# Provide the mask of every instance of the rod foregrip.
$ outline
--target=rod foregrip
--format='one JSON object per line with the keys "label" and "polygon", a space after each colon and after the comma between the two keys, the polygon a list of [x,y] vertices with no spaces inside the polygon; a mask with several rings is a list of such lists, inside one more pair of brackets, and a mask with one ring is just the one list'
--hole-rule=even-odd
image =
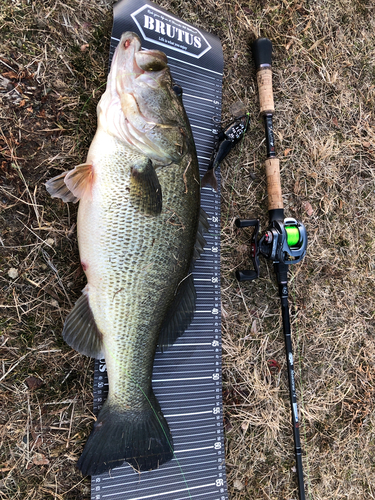
{"label": "rod foregrip", "polygon": [[275,112],[273,94],[272,85],[272,70],[265,68],[257,71],[257,78],[258,88],[260,107],[260,111],[261,115],[272,114]]}
{"label": "rod foregrip", "polygon": [[279,209],[283,209],[283,205],[280,175],[279,158],[268,158],[265,162],[266,173],[267,183],[268,205],[269,211]]}
{"label": "rod foregrip", "polygon": [[266,38],[259,38],[252,44],[252,51],[257,73],[257,78],[260,106],[260,111],[262,115],[274,113],[274,103],[272,85],[272,71],[271,67],[272,61],[272,44],[270,40]]}

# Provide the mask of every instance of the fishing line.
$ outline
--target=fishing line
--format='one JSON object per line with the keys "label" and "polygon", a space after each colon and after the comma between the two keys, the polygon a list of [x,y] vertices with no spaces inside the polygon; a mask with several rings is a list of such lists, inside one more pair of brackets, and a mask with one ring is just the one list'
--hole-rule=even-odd
{"label": "fishing line", "polygon": [[[243,151],[244,141],[246,130],[244,130],[240,141],[239,153],[237,159],[235,167],[235,172],[234,179],[231,185],[231,189],[228,204],[228,208],[226,217],[225,221],[225,225],[228,222],[231,205],[232,197],[234,191],[234,187],[236,182],[240,164],[240,159],[241,161]],[[247,111],[246,116],[249,117],[249,113]]]}
{"label": "fishing line", "polygon": [[[184,482],[186,486],[189,497],[190,499],[194,498],[191,495],[187,480],[184,473],[181,465],[174,451],[174,448],[169,440],[167,435],[157,413],[150,400],[142,388],[132,376],[127,371],[125,372],[128,377],[141,392],[149,404],[161,428],[163,433],[175,459],[178,466]],[[103,340],[104,342],[104,337]]]}
{"label": "fishing line", "polygon": [[175,459],[177,464],[179,468],[188,492],[190,500],[192,498],[186,478],[181,466],[175,453],[172,444],[171,444],[158,416],[157,413],[148,397],[143,390],[133,378],[132,376],[127,373],[127,374],[132,382],[138,387],[148,402],[151,408],[154,413],[157,420],[161,428],[166,439]]}
{"label": "fishing line", "polygon": [[[81,120],[82,115],[88,103],[92,98],[93,100],[93,95],[90,95],[90,96],[85,102],[80,112],[78,122],[76,128],[76,135],[79,136],[78,128],[79,128]],[[97,91],[103,87],[107,84],[107,81],[105,81],[105,82],[94,90],[95,91]],[[77,137],[77,147],[78,149],[82,141],[79,141]]]}

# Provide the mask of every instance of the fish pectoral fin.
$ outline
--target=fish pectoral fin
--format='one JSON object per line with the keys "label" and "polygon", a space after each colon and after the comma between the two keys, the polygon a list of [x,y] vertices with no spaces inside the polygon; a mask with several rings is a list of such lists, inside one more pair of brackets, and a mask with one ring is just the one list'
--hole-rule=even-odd
{"label": "fish pectoral fin", "polygon": [[84,291],[82,295],[78,300],[71,311],[68,315],[65,322],[62,334],[63,338],[68,345],[80,353],[93,358],[99,359],[103,358],[103,350],[102,335],[97,326],[91,309],[89,303],[89,299],[87,293]]}
{"label": "fish pectoral fin", "polygon": [[193,275],[189,274],[180,284],[178,288],[173,302],[169,308],[165,319],[162,325],[158,343],[159,349],[163,352],[179,338],[190,324],[193,318],[195,309],[196,297],[196,293],[194,285]]}
{"label": "fish pectoral fin", "polygon": [[66,202],[71,202],[75,203],[80,200],[73,194],[65,183],[65,178],[68,172],[66,171],[49,180],[45,184],[46,188],[51,197],[55,198],[59,198]]}
{"label": "fish pectoral fin", "polygon": [[87,188],[92,186],[94,174],[93,169],[93,165],[84,163],[77,166],[72,170],[68,172],[65,178],[65,183],[74,196],[81,200]]}
{"label": "fish pectoral fin", "polygon": [[82,198],[88,186],[92,186],[93,176],[93,166],[90,164],[82,164],[77,166],[72,170],[64,172],[46,182],[45,186],[47,190],[52,197],[60,198],[65,202],[71,202],[76,203]]}
{"label": "fish pectoral fin", "polygon": [[160,184],[154,167],[150,159],[145,158],[145,162],[133,165],[131,168],[130,185],[130,203],[138,210],[143,213],[150,215],[157,215],[161,213],[162,207],[162,193]]}

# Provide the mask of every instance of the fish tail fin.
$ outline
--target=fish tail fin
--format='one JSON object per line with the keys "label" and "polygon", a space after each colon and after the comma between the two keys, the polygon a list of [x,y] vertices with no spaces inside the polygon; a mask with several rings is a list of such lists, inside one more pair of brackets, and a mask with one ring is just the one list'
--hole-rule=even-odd
{"label": "fish tail fin", "polygon": [[77,466],[84,475],[97,475],[121,465],[125,461],[140,472],[157,468],[162,464],[173,458],[173,445],[172,436],[167,422],[161,411],[160,406],[154,394],[152,392],[145,407],[140,410],[133,409],[121,411],[107,400],[99,414],[92,431],[87,441],[82,454],[78,461]]}

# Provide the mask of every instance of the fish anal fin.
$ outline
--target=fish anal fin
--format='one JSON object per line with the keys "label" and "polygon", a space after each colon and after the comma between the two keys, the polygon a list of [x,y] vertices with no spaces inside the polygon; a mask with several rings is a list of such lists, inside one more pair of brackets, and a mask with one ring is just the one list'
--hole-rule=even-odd
{"label": "fish anal fin", "polygon": [[130,203],[138,210],[143,213],[150,215],[159,215],[162,209],[162,193],[160,184],[154,167],[150,159],[145,158],[144,163],[140,162],[131,167],[130,186]]}
{"label": "fish anal fin", "polygon": [[66,202],[71,202],[76,203],[82,198],[87,188],[92,186],[94,176],[92,164],[82,164],[77,166],[72,170],[64,172],[53,178],[47,181],[45,185],[47,190],[52,197],[59,198]]}
{"label": "fish anal fin", "polygon": [[159,347],[162,352],[166,350],[170,346],[182,335],[193,319],[195,309],[196,297],[193,275],[189,274],[180,284],[178,288],[173,302],[168,310],[166,318],[162,325],[158,343]]}
{"label": "fish anal fin", "polygon": [[206,241],[204,237],[204,233],[209,231],[209,224],[207,219],[207,215],[201,207],[200,211],[199,220],[198,226],[197,237],[194,249],[193,260],[194,261],[200,258],[200,256],[203,251]]}
{"label": "fish anal fin", "polygon": [[103,358],[103,354],[102,335],[97,326],[90,306],[87,292],[84,290],[81,296],[77,301],[73,308],[66,318],[62,334],[63,338],[67,344],[80,353],[93,358],[99,359]]}

